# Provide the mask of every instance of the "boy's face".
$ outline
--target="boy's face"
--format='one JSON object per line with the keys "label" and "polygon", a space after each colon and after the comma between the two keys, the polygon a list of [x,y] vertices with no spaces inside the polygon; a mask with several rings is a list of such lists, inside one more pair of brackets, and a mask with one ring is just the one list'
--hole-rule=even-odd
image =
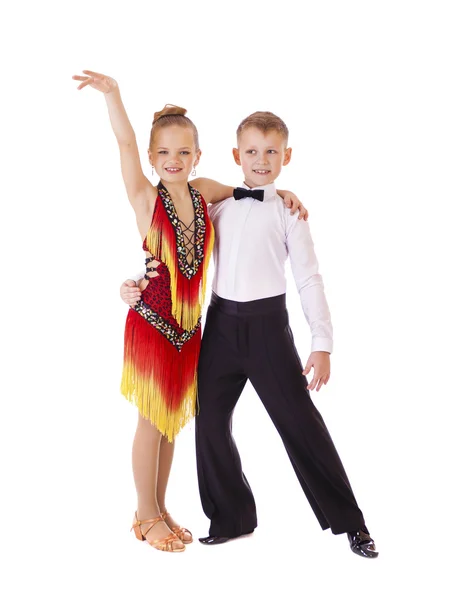
{"label": "boy's face", "polygon": [[279,132],[272,130],[265,133],[255,127],[249,127],[242,132],[238,141],[238,149],[234,148],[233,151],[235,162],[242,167],[245,179],[245,183],[251,188],[264,186],[274,182],[279,175],[283,167],[289,163],[291,157],[292,149],[286,147],[286,140]]}

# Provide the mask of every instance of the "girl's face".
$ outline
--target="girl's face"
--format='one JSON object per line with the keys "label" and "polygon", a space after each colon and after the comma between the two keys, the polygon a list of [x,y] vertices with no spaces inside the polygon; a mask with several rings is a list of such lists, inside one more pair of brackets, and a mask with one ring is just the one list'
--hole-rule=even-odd
{"label": "girl's face", "polygon": [[171,125],[158,130],[154,136],[153,143],[153,147],[148,150],[150,163],[155,169],[162,182],[175,183],[187,181],[192,169],[198,164],[201,154],[200,150],[196,151],[193,132],[191,128],[178,125]]}

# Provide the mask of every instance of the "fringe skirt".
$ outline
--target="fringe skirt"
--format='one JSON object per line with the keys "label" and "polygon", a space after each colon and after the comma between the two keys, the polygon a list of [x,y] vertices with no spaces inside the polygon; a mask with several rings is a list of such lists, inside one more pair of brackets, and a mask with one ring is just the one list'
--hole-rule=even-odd
{"label": "fringe skirt", "polygon": [[149,284],[142,294],[142,298],[128,313],[125,329],[124,362],[121,386],[121,392],[130,402],[137,406],[141,415],[152,423],[171,443],[179,431],[195,416],[197,391],[197,368],[201,343],[201,331],[200,318],[196,327],[190,331],[182,329],[162,304],[154,299],[160,295],[155,293],[155,288],[165,283],[166,273],[162,272],[163,277],[150,278]]}

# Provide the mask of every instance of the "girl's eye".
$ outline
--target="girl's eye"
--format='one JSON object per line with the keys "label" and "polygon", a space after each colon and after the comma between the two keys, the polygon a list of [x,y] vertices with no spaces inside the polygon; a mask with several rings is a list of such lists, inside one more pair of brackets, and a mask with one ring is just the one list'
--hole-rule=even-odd
{"label": "girl's eye", "polygon": [[157,153],[159,154],[167,154],[167,151],[163,150],[162,150]]}
{"label": "girl's eye", "polygon": [[188,151],[182,151],[181,154],[185,155],[189,155],[191,153]]}

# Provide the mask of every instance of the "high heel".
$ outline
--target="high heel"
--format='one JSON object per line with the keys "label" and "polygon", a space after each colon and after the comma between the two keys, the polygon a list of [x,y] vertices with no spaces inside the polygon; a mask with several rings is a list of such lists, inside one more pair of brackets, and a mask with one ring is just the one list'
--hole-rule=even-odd
{"label": "high heel", "polygon": [[[185,544],[189,544],[193,542],[193,537],[191,532],[187,529],[183,527],[178,526],[170,527],[172,532],[173,531],[175,535],[179,538],[181,542]],[[170,516],[168,511],[164,511],[166,512],[161,513],[161,516],[164,520]],[[186,534],[190,536],[190,540],[185,538]]]}
{"label": "high heel", "polygon": [[[147,541],[149,545],[159,550],[169,552],[181,552],[185,550],[185,547],[179,548],[173,547],[173,543],[181,541],[178,536],[174,533],[169,534],[167,537],[161,539],[150,541],[145,537],[155,524],[165,520],[161,514],[152,519],[142,520],[138,520],[137,513],[136,511],[134,521],[130,531],[134,530],[136,538],[141,541]],[[150,524],[144,533],[142,531],[140,526],[146,524]]]}

